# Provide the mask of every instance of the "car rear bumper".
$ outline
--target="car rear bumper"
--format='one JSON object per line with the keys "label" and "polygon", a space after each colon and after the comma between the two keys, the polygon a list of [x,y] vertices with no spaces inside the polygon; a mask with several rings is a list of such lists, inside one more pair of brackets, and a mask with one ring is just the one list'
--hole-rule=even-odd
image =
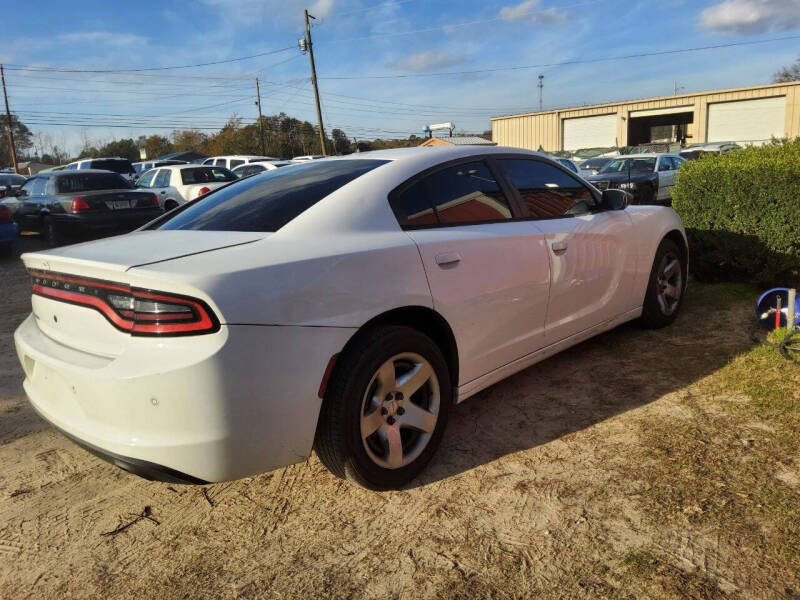
{"label": "car rear bumper", "polygon": [[157,206],[152,208],[101,212],[94,214],[90,213],[82,214],[53,214],[52,217],[56,223],[60,234],[67,236],[80,237],[113,233],[124,233],[132,231],[163,214],[163,210]]}
{"label": "car rear bumper", "polygon": [[18,226],[16,222],[9,223],[0,224],[0,245],[11,244],[17,239],[19,235],[19,231]]}
{"label": "car rear bumper", "polygon": [[216,334],[175,338],[131,338],[129,346],[117,357],[99,356],[65,346],[44,334],[31,314],[14,333],[17,352],[25,373],[24,388],[33,407],[49,422],[90,451],[128,471],[156,480],[196,483],[236,479],[304,460],[310,454],[321,402],[317,393],[330,357],[340,351],[354,330],[344,328],[248,326],[224,326]]}

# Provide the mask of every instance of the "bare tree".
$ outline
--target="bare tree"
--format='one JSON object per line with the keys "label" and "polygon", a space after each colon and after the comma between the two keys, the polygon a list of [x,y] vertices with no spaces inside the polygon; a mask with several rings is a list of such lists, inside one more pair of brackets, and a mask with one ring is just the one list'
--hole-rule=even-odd
{"label": "bare tree", "polygon": [[794,63],[787,67],[783,67],[773,75],[773,82],[778,83],[800,81],[800,57]]}

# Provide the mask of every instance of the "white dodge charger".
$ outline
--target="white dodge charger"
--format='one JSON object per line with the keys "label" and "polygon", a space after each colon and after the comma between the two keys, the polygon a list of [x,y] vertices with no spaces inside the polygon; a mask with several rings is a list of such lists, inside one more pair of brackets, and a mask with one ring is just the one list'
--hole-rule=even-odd
{"label": "white dodge charger", "polygon": [[545,156],[513,148],[460,147],[390,150],[298,164],[240,180],[178,208],[132,234],[22,256],[32,280],[32,313],[15,332],[16,348],[26,376],[24,387],[33,406],[45,419],[87,449],[125,469],[151,479],[196,483],[236,479],[304,460],[314,449],[332,473],[373,490],[400,487],[421,472],[440,443],[451,407],[492,384],[585,339],[637,317],[646,327],[661,327],[675,320],[685,287],[689,251],[681,222],[670,207],[627,206],[629,195],[619,190],[599,191]]}

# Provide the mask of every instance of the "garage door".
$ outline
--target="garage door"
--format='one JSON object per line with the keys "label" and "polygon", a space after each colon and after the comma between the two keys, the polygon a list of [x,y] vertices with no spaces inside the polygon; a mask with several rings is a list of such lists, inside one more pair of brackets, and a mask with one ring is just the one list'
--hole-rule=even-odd
{"label": "garage door", "polygon": [[773,136],[782,138],[785,134],[784,130],[785,110],[785,96],[753,100],[709,104],[708,111],[708,129],[707,142],[733,141],[738,142],[759,142],[768,140]]}
{"label": "garage door", "polygon": [[617,124],[617,114],[604,115],[566,119],[563,122],[563,149],[572,151],[585,148],[606,147],[616,146]]}

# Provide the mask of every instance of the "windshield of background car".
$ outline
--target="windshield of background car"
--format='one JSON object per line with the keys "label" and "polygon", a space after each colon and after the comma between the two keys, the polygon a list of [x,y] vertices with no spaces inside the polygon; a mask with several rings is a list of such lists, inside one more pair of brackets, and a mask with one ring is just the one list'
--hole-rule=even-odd
{"label": "windshield of background car", "polygon": [[600,173],[612,173],[625,172],[629,171],[635,173],[653,172],[655,170],[656,158],[651,157],[649,158],[636,158],[616,159],[612,161],[601,170]]}
{"label": "windshield of background car", "polygon": [[27,178],[19,175],[0,175],[0,186],[20,186],[24,184]]}
{"label": "windshield of background car", "polygon": [[226,168],[218,167],[198,167],[194,168],[181,169],[181,180],[184,185],[207,183],[227,182],[237,180],[236,176]]}
{"label": "windshield of background car", "polygon": [[91,168],[95,169],[112,171],[116,173],[127,174],[136,173],[130,161],[124,160],[102,159],[100,160],[95,160],[91,161]]}
{"label": "windshield of background car", "polygon": [[239,180],[235,183],[210,193],[190,205],[162,224],[158,229],[177,230],[241,231],[274,232],[315,204],[341,187],[370,171],[388,162],[384,160],[355,159],[305,163],[282,169],[271,170],[255,176]]}
{"label": "windshield of background car", "polygon": [[134,185],[124,178],[117,174],[111,173],[76,173],[57,177],[56,180],[56,189],[57,193],[71,193],[102,190],[134,189]]}
{"label": "windshield of background car", "polygon": [[584,161],[580,166],[581,169],[598,169],[602,167],[610,161],[606,158],[596,158]]}

